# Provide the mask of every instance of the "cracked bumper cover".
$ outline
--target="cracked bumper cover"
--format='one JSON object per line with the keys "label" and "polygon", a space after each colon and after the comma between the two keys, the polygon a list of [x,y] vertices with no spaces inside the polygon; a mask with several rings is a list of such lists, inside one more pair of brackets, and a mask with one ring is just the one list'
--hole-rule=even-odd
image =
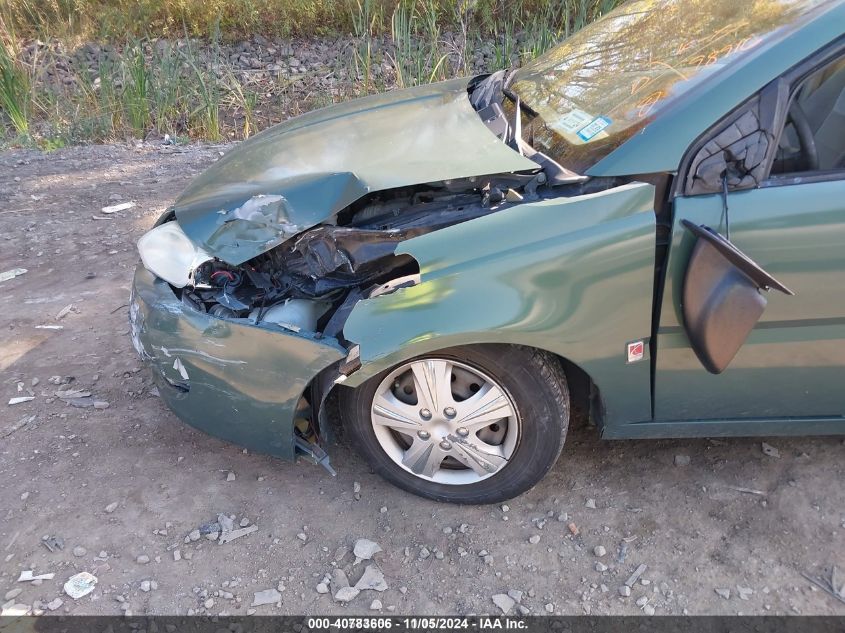
{"label": "cracked bumper cover", "polygon": [[255,451],[289,459],[295,455],[293,424],[298,402],[311,380],[323,370],[346,357],[346,350],[334,340],[319,340],[302,333],[293,333],[270,327],[252,325],[245,320],[225,320],[194,310],[184,305],[165,282],[140,266],[135,271],[130,308],[132,342],[142,359],[150,365],[162,399],[185,422],[207,433]]}

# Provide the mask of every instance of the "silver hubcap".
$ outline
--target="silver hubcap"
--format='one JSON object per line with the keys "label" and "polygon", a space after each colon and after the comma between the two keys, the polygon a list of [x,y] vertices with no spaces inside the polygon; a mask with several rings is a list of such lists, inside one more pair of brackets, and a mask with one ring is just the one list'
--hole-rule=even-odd
{"label": "silver hubcap", "polygon": [[502,469],[514,453],[519,439],[520,421],[510,396],[496,381],[476,369],[454,361],[433,358],[410,362],[393,371],[379,384],[371,409],[372,424],[378,442],[389,457],[402,468],[418,477],[439,483],[454,485],[467,485],[486,479]]}

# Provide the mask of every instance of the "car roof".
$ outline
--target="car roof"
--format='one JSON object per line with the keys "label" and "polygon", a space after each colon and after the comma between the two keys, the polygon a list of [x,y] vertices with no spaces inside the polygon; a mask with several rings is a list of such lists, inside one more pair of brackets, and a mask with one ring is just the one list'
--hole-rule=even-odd
{"label": "car roof", "polygon": [[834,0],[807,13],[803,18],[762,45],[728,64],[681,97],[640,131],[589,169],[586,173],[591,176],[619,176],[676,171],[687,148],[721,118],[772,81],[820,49],[842,36],[845,23],[845,0]]}

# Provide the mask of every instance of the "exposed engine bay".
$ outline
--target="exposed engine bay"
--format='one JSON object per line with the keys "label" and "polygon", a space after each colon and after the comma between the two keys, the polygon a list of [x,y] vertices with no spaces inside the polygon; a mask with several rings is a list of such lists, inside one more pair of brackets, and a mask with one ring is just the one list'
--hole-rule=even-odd
{"label": "exposed engine bay", "polygon": [[343,342],[342,327],[346,317],[359,300],[418,283],[420,271],[416,261],[408,255],[395,254],[396,246],[402,241],[452,225],[486,215],[540,197],[538,189],[546,183],[544,172],[533,174],[512,174],[412,187],[375,194],[359,201],[338,216],[336,225],[318,225],[235,268],[217,259],[203,263],[193,273],[191,283],[182,290],[181,299],[192,308],[222,318],[247,319],[256,324],[274,325],[293,331],[336,337]]}

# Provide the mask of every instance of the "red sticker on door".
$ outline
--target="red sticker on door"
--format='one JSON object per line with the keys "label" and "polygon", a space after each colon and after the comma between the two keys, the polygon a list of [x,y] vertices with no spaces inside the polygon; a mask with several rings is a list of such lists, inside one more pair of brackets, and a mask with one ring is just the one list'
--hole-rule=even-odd
{"label": "red sticker on door", "polygon": [[627,363],[632,363],[643,360],[644,356],[644,343],[642,340],[633,342],[627,344]]}

